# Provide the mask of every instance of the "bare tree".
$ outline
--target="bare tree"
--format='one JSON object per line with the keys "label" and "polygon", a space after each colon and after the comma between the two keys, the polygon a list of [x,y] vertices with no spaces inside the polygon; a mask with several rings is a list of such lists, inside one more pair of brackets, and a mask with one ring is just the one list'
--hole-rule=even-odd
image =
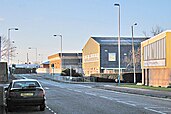
{"label": "bare tree", "polygon": [[160,33],[164,31],[164,29],[163,29],[159,26],[155,26],[157,27],[153,27],[151,31],[151,33],[154,37],[155,36]]}
{"label": "bare tree", "polygon": [[[130,50],[127,56],[125,56],[122,62],[122,63],[126,65],[126,69],[129,71],[133,70],[133,57],[132,50]],[[141,60],[141,49],[140,45],[137,49],[136,47],[134,54],[135,52],[135,62],[136,70],[140,70]]]}
{"label": "bare tree", "polygon": [[13,44],[13,43],[9,41],[6,37],[2,36],[1,39],[1,44],[2,42],[1,47],[1,56],[2,60],[7,60],[8,58],[8,47],[9,49],[9,58],[15,57],[14,56],[13,52],[14,53],[16,49],[16,48]]}
{"label": "bare tree", "polygon": [[149,36],[146,31],[143,31],[144,36],[147,38],[149,37]]}
{"label": "bare tree", "polygon": [[151,32],[150,30],[150,35],[146,33],[148,32],[144,31],[143,32],[143,33],[146,38],[149,38],[151,35],[151,37],[155,36],[160,33],[164,31],[165,30],[161,28],[163,27],[157,26],[156,27],[152,27]]}

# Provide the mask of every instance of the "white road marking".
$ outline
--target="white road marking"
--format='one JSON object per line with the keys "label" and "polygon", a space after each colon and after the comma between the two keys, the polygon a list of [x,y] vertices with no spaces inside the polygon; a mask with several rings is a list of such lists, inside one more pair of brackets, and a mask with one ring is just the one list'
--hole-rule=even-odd
{"label": "white road marking", "polygon": [[138,102],[132,101],[127,101],[127,102],[135,104],[139,103]]}
{"label": "white road marking", "polygon": [[155,106],[157,107],[148,107],[151,109],[157,109],[155,110],[159,109],[157,110],[162,110],[163,114],[165,112],[171,112],[171,108],[167,107],[161,107]]}
{"label": "white road marking", "polygon": [[144,107],[144,109],[155,112],[161,114],[168,114],[166,113],[152,109],[150,108],[152,107]]}
{"label": "white road marking", "polygon": [[54,84],[42,81],[39,81],[45,84],[48,84],[54,86],[59,87],[59,85]]}
{"label": "white road marking", "polygon": [[118,99],[116,98],[112,98],[112,100],[118,101]]}
{"label": "white road marking", "polygon": [[117,93],[121,94],[121,92],[114,91],[110,90],[105,90],[105,89],[103,90],[111,93],[116,93],[119,94]]}
{"label": "white road marking", "polygon": [[54,112],[54,110],[53,110],[47,106],[45,107],[51,112],[55,114],[56,114],[58,113]]}
{"label": "white road marking", "polygon": [[103,85],[106,87],[114,87],[116,86],[110,85]]}
{"label": "white road marking", "polygon": [[78,86],[89,88],[93,88],[91,86],[79,85]]}
{"label": "white road marking", "polygon": [[85,92],[85,94],[90,95],[97,96],[97,95],[93,93]]}
{"label": "white road marking", "polygon": [[73,89],[67,88],[69,90],[73,91]]}
{"label": "white road marking", "polygon": [[122,101],[118,101],[120,100],[116,101],[116,102],[126,104],[132,106],[137,106],[134,104]]}
{"label": "white road marking", "polygon": [[81,93],[83,91],[75,90],[73,91]]}
{"label": "white road marking", "polygon": [[100,96],[98,97],[104,98],[109,100],[113,100],[113,98],[108,97],[104,96]]}

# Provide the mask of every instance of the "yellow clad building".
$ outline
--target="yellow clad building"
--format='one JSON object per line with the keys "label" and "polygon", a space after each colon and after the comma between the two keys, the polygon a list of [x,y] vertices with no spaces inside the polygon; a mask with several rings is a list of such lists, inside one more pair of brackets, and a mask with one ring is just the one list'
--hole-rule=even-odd
{"label": "yellow clad building", "polygon": [[142,83],[145,85],[159,87],[157,86],[165,87],[169,87],[167,86],[171,85],[171,30],[167,31],[165,31],[141,43],[141,57],[142,79]]}
{"label": "yellow clad building", "polygon": [[[61,58],[61,53],[56,53],[58,54],[55,54],[48,56],[49,64],[50,73],[54,73],[59,74],[63,71],[62,70],[69,68],[69,69],[71,68],[75,70],[76,70],[76,72],[80,73],[84,72],[82,70],[82,53],[62,53],[62,57]],[[62,65],[61,63],[62,61]]]}

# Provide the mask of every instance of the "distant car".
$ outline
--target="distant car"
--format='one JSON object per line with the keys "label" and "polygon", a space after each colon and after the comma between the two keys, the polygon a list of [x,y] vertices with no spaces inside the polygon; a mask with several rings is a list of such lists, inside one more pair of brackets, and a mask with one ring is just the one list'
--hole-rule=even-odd
{"label": "distant car", "polygon": [[13,108],[17,106],[39,106],[41,111],[44,111],[46,106],[45,105],[45,91],[42,87],[40,83],[36,80],[32,79],[22,79],[18,80],[13,80],[8,87],[9,88],[5,88],[6,98],[6,103],[7,109],[8,111],[12,111]]}

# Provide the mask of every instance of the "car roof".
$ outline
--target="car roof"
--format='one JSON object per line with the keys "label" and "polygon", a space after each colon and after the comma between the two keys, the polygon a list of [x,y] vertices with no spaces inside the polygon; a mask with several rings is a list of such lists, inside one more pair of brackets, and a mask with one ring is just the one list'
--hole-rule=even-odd
{"label": "car roof", "polygon": [[37,80],[33,79],[16,79],[18,80],[13,80],[13,82],[17,82],[26,81],[34,81],[39,82]]}

